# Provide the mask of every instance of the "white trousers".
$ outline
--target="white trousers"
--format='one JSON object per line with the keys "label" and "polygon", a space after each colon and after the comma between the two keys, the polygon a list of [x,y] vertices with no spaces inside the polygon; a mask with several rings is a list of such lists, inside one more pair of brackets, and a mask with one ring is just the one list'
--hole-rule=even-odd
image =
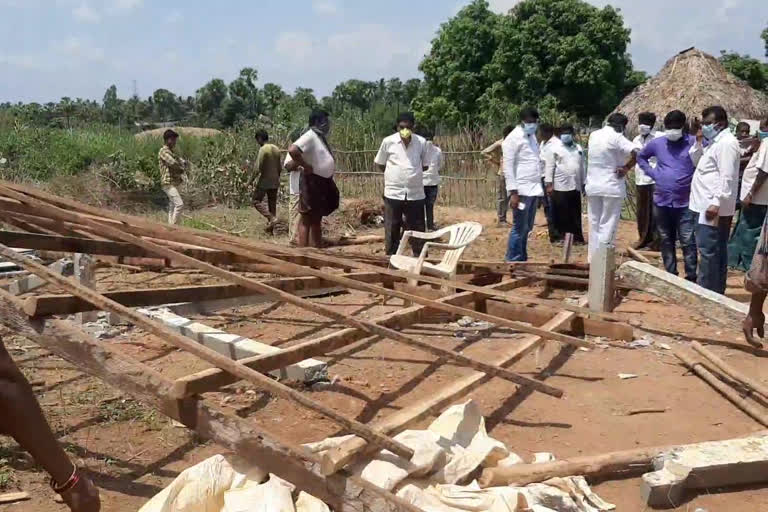
{"label": "white trousers", "polygon": [[590,263],[593,256],[601,244],[614,245],[617,230],[624,199],[620,197],[594,196],[588,196],[589,241],[588,254]]}
{"label": "white trousers", "polygon": [[172,185],[163,186],[163,190],[167,196],[169,201],[168,208],[168,224],[176,224],[184,205],[183,201],[176,187]]}

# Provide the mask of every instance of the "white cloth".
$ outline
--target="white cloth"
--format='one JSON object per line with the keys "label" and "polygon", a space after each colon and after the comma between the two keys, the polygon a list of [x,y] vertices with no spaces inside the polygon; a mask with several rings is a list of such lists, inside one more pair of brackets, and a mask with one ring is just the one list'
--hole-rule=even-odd
{"label": "white cloth", "polygon": [[[751,158],[744,172],[742,180],[741,195],[740,199],[743,201],[750,191],[760,171],[768,173],[768,138],[762,141],[759,149]],[[768,205],[768,183],[764,183],[758,191],[753,197],[752,204],[763,205]]]}
{"label": "white cloth", "polygon": [[400,135],[396,133],[384,139],[375,158],[376,164],[385,166],[385,179],[384,196],[389,199],[406,200],[421,200],[425,198],[423,178],[424,168],[429,166],[426,141],[423,137],[413,134],[407,148]]}
{"label": "white cloth", "polygon": [[[649,142],[658,137],[664,135],[659,132],[652,132],[647,135],[640,134],[633,139],[633,143],[639,151],[645,147]],[[655,184],[654,180],[645,174],[645,172],[641,169],[639,165],[636,165],[634,170],[635,172],[635,184],[641,186]],[[650,166],[655,169],[656,167],[656,158],[652,157],[649,162]]]}
{"label": "white cloth", "polygon": [[[299,186],[300,180],[300,170],[294,170],[289,172],[289,194],[296,195],[300,194],[300,190]],[[284,163],[284,168],[286,168],[293,160],[289,153],[287,154]]]}
{"label": "white cloth", "polygon": [[541,185],[542,171],[539,147],[534,134],[526,135],[521,126],[517,126],[505,139],[502,144],[503,166],[506,183],[507,191],[517,190],[518,194],[522,196],[543,196],[543,190]]}
{"label": "white cloth", "polygon": [[427,144],[427,150],[429,166],[428,170],[423,172],[423,186],[435,186],[440,185],[441,181],[440,174],[444,165],[444,156],[441,148],[428,141]]}
{"label": "white cloth", "polygon": [[578,144],[566,145],[556,138],[552,138],[555,142],[550,145],[546,146],[542,153],[542,157],[544,164],[545,184],[553,183],[554,190],[562,192],[577,190],[581,191],[584,181],[584,153],[583,148]]}
{"label": "white cloth", "polygon": [[719,133],[707,148],[703,148],[697,142],[691,150],[692,159],[697,166],[692,181],[689,208],[698,213],[704,212],[711,206],[719,206],[719,215],[723,217],[732,216],[735,212],[737,193],[737,184],[739,177],[740,149],[739,143],[735,136],[726,128]]}
{"label": "white cloth", "polygon": [[180,194],[175,186],[171,185],[167,185],[162,188],[168,198],[168,224],[176,224],[183,208],[184,204]]}
{"label": "white cloth", "polygon": [[600,196],[624,198],[626,194],[626,179],[617,175],[617,168],[624,166],[627,162],[632,152],[636,150],[636,146],[623,135],[610,126],[607,126],[590,134],[588,149],[588,163],[586,183],[586,192],[588,196]]}
{"label": "white cloth", "polygon": [[333,176],[335,172],[335,164],[334,157],[328,149],[326,145],[314,130],[310,129],[302,135],[294,144],[301,149],[305,162],[312,166],[314,174],[325,178],[329,178]]}
{"label": "white cloth", "polygon": [[591,262],[592,258],[600,246],[600,244],[614,245],[616,233],[620,218],[623,202],[623,198],[619,197],[595,196],[588,196],[587,200],[588,204],[589,234],[588,261]]}

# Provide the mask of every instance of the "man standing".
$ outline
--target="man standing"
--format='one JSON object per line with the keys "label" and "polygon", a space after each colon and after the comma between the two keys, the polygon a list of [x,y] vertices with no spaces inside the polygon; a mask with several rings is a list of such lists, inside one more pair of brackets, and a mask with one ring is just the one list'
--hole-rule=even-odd
{"label": "man standing", "polygon": [[508,125],[503,130],[503,137],[486,148],[482,151],[482,155],[498,169],[497,176],[497,217],[498,227],[505,227],[507,224],[507,214],[509,198],[507,193],[502,158],[502,145],[507,136],[512,132],[514,126]]}
{"label": "man standing", "polygon": [[505,259],[509,262],[527,261],[528,257],[527,248],[528,236],[533,227],[539,198],[543,196],[539,147],[536,137],[538,126],[539,114],[534,108],[526,108],[521,111],[519,124],[505,139],[502,145],[503,165],[509,201],[509,207],[513,212],[513,225],[510,231]]}
{"label": "man standing", "polygon": [[168,208],[168,224],[176,224],[184,204],[178,189],[182,184],[187,165],[184,160],[176,156],[174,152],[179,136],[174,130],[168,129],[163,133],[164,145],[160,150],[158,156],[162,188],[168,198],[169,203]]}
{"label": "man standing", "polygon": [[745,271],[750,268],[760,234],[763,222],[768,211],[768,186],[764,186],[768,173],[768,118],[762,120],[758,134],[761,143],[757,152],[753,154],[744,171],[740,191],[741,209],[738,221],[728,245],[728,263],[729,267]]}
{"label": "man standing", "polygon": [[590,261],[601,245],[613,245],[626,193],[626,174],[635,166],[637,147],[623,135],[629,120],[624,114],[614,113],[608,117],[606,126],[590,135],[588,147],[589,151],[586,184],[586,191],[588,202],[588,215],[590,224],[588,257]]}
{"label": "man standing", "polygon": [[[540,149],[541,165],[542,171],[545,167],[547,158],[556,146],[560,145],[560,141],[555,135],[555,131],[553,125],[546,123],[540,126],[538,130],[539,136],[541,143]],[[552,203],[550,194],[546,194],[542,196],[543,206],[546,218],[550,243],[553,244],[562,241],[563,234],[557,228],[557,223],[554,210]],[[542,186],[546,189],[544,172],[542,172]]]}
{"label": "man standing", "polygon": [[299,166],[291,157],[290,154],[287,154],[284,163],[285,170],[289,172],[289,194],[288,217],[288,237],[290,245],[297,245],[297,234],[300,215],[299,211],[300,193],[300,177],[304,167]]}
{"label": "man standing", "polygon": [[[637,164],[635,170],[635,179],[637,194],[637,223],[639,240],[634,245],[635,249],[649,248],[655,251],[658,247],[657,224],[654,214],[654,180]],[[639,113],[638,120],[639,124],[638,129],[639,133],[633,141],[639,151],[659,135],[654,130],[656,122],[656,114],[649,112]],[[650,160],[650,166],[655,168],[656,160]]]}
{"label": "man standing", "polygon": [[556,230],[561,234],[572,233],[575,243],[581,244],[585,242],[582,229],[582,210],[581,197],[584,184],[584,152],[582,147],[574,141],[574,129],[572,125],[563,125],[560,130],[561,134],[559,139],[553,138],[555,142],[551,150],[544,153],[546,193],[551,199]]}
{"label": "man standing", "polygon": [[442,150],[434,141],[434,136],[430,131],[424,134],[427,144],[428,168],[423,174],[423,178],[425,197],[425,204],[426,226],[427,230],[434,231],[436,227],[434,220],[434,207],[438,194],[438,188],[441,181],[440,174],[444,164],[444,159]]}
{"label": "man standing", "polygon": [[637,158],[638,166],[647,176],[655,181],[654,204],[654,213],[661,239],[661,253],[667,272],[678,276],[678,265],[675,241],[679,240],[683,253],[686,279],[695,283],[697,276],[697,251],[694,230],[698,220],[689,208],[691,183],[695,169],[689,152],[696,142],[695,137],[685,133],[686,117],[683,112],[676,110],[668,113],[664,119],[665,135],[649,142],[640,152]]}
{"label": "man standing", "polygon": [[[700,286],[721,294],[725,293],[727,278],[727,246],[732,218],[735,211],[739,170],[740,149],[738,141],[728,128],[728,117],[726,111],[720,106],[714,106],[703,110],[701,134],[697,135],[697,142],[692,151],[692,157],[697,165],[692,182],[689,208],[697,215],[697,224],[695,230],[696,241],[699,251],[700,268],[697,281]],[[710,144],[704,149],[701,142],[703,136]]]}
{"label": "man standing", "polygon": [[[423,174],[429,167],[426,143],[425,139],[413,133],[414,117],[412,113],[406,112],[399,115],[397,121],[397,133],[387,137],[383,140],[374,162],[378,170],[384,172],[385,187],[384,191],[385,221],[385,247],[387,255],[393,255],[397,253],[403,229],[403,217],[405,217],[405,230],[425,232],[425,196]],[[411,239],[411,246],[415,256],[419,255],[424,242],[417,239]]]}
{"label": "man standing", "polygon": [[[277,220],[277,202],[278,190],[280,182],[281,160],[279,148],[273,144],[268,143],[269,137],[265,129],[257,130],[255,137],[260,147],[256,163],[256,170],[260,174],[253,195],[253,207],[268,220],[265,231],[271,233]],[[268,202],[268,209],[264,204],[265,195]]]}

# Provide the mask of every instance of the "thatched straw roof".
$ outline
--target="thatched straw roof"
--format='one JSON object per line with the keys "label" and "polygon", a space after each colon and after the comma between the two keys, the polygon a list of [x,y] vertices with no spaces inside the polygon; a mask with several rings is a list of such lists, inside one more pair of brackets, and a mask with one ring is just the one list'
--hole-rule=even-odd
{"label": "thatched straw roof", "polygon": [[[173,127],[173,130],[180,134],[181,136],[202,137],[214,137],[224,132],[218,130],[209,128],[183,127]],[[134,137],[138,139],[152,138],[154,137],[158,138],[162,137],[167,128],[156,128],[158,129],[148,130],[135,134]]]}
{"label": "thatched straw roof", "polygon": [[637,133],[637,117],[641,112],[648,111],[656,113],[660,123],[668,111],[678,109],[686,113],[689,118],[700,117],[702,110],[710,106],[717,105],[723,106],[732,119],[760,119],[768,114],[768,96],[752,88],[746,83],[728,72],[716,58],[695,48],[690,48],[671,58],[656,76],[636,89],[624,99],[615,111],[629,116],[628,133]]}

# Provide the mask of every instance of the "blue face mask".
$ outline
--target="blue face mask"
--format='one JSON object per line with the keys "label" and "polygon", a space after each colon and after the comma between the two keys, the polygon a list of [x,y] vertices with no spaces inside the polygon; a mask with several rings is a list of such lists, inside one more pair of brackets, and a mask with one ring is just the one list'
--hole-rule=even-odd
{"label": "blue face mask", "polygon": [[562,134],[560,138],[563,143],[569,146],[573,144],[573,135],[571,134]]}
{"label": "blue face mask", "polygon": [[768,131],[766,131],[758,130],[758,137],[760,141],[768,139]]}
{"label": "blue face mask", "polygon": [[526,135],[531,135],[535,134],[538,128],[538,123],[523,123],[523,130]]}
{"label": "blue face mask", "polygon": [[704,125],[702,127],[702,133],[705,138],[711,141],[716,137],[721,130],[719,129],[717,125],[713,123],[714,124]]}

